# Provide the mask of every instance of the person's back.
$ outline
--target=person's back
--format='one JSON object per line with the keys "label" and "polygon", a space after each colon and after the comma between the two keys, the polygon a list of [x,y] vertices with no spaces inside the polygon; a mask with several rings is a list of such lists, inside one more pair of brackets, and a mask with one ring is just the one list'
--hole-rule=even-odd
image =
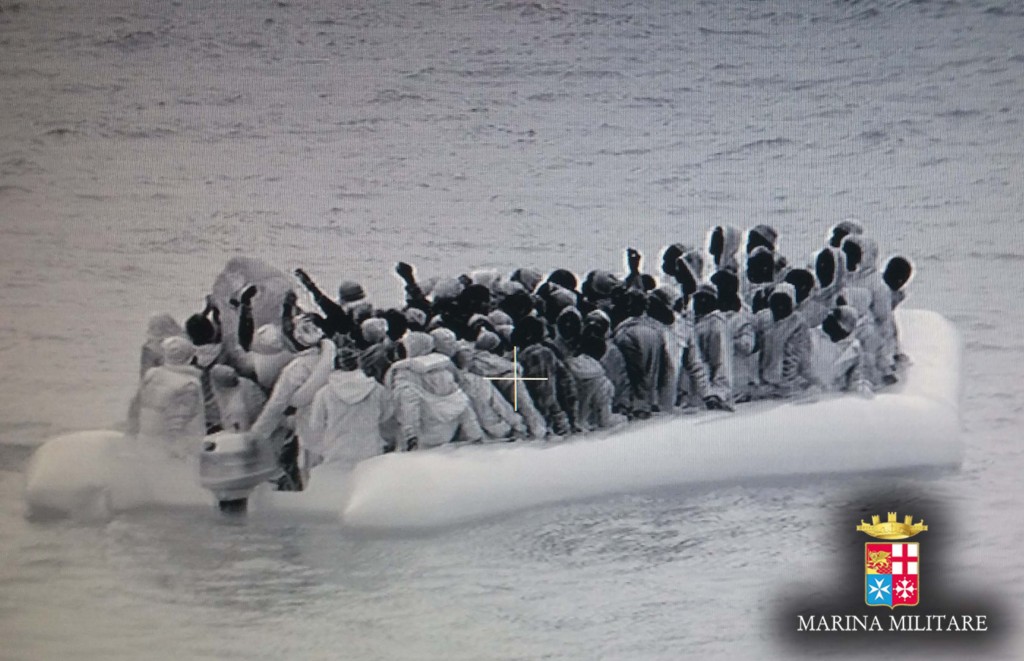
{"label": "person's back", "polygon": [[225,431],[243,432],[249,430],[265,404],[267,397],[261,387],[252,380],[239,376],[235,369],[226,365],[215,365],[211,370],[211,383],[221,418],[221,425]]}
{"label": "person's back", "polygon": [[819,328],[811,329],[812,359],[813,370],[819,386],[826,391],[837,392],[856,392],[864,396],[869,396],[873,393],[867,374],[867,357],[854,333],[859,321],[857,312],[849,306],[840,306],[831,312]]}
{"label": "person's back", "polygon": [[311,410],[306,448],[313,456],[313,464],[323,463],[349,469],[362,460],[381,454],[387,444],[384,437],[387,424],[395,412],[387,390],[375,380],[351,365],[349,370],[332,372],[326,386],[319,390],[314,399]]}
{"label": "person's back", "polygon": [[189,365],[194,353],[194,347],[184,338],[173,337],[163,340],[163,365],[151,368],[145,374],[141,382],[129,415],[129,433],[148,446],[161,448],[173,457],[184,458],[196,452],[206,430],[203,396],[199,370]]}
{"label": "person's back", "polygon": [[762,394],[770,396],[790,397],[807,386],[813,379],[810,374],[811,347],[809,330],[800,313],[795,311],[793,287],[787,283],[777,286],[774,293],[769,297],[769,310],[773,321],[765,331],[760,363]]}
{"label": "person's back", "polygon": [[661,386],[665,380],[667,354],[664,326],[645,315],[646,303],[642,294],[630,292],[631,302],[630,317],[625,320],[616,328],[613,340],[621,352],[625,360],[630,383],[630,409],[635,417],[644,418],[649,417],[653,410],[661,404]]}
{"label": "person's back", "polygon": [[615,390],[599,360],[606,352],[606,344],[602,337],[585,333],[581,338],[579,354],[568,359],[566,364],[574,379],[577,387],[579,409],[577,423],[584,431],[614,426],[625,422],[626,417],[612,412]]}
{"label": "person's back", "polygon": [[425,333],[411,332],[402,341],[407,357],[393,364],[386,375],[385,382],[395,403],[395,415],[401,431],[399,450],[436,447],[457,439],[464,441],[477,441],[482,439],[483,433],[469,400],[457,384],[454,364],[445,356],[433,352],[433,338]]}

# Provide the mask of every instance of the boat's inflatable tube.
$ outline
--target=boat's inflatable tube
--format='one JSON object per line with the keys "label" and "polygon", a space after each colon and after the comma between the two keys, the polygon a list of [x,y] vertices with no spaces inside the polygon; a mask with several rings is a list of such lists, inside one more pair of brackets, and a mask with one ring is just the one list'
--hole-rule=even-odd
{"label": "boat's inflatable tube", "polygon": [[[329,466],[315,469],[307,492],[276,493],[261,485],[250,497],[250,512],[282,511],[290,516],[339,516],[347,526],[378,529],[429,529],[471,521],[547,503],[662,487],[790,475],[901,469],[922,466],[957,466],[963,453],[959,434],[960,340],[952,325],[938,314],[909,310],[899,316],[902,347],[915,361],[901,384],[868,400],[853,396],[823,398],[815,403],[760,403],[741,406],[735,414],[714,413],[666,418],[621,428],[609,434],[578,437],[562,443],[534,442],[484,446],[444,447],[429,451],[384,455],[361,463],[351,475],[331,472]],[[46,442],[34,454],[25,476],[28,514],[104,518],[113,513],[150,506],[216,506],[216,497],[200,486],[198,462],[174,461],[117,432],[102,431],[68,434]]]}
{"label": "boat's inflatable tube", "polygon": [[814,403],[756,404],[731,413],[665,419],[627,428],[601,438],[586,437],[559,444],[528,443],[496,447],[466,447],[377,457],[359,464],[351,476],[350,494],[341,515],[345,525],[378,529],[426,529],[457,524],[547,503],[662,487],[791,475],[902,469],[923,466],[958,466],[962,455],[958,414],[961,341],[954,327],[940,315],[924,311],[909,311],[899,315],[902,346],[915,362],[901,385],[867,400],[854,396],[824,398]]}

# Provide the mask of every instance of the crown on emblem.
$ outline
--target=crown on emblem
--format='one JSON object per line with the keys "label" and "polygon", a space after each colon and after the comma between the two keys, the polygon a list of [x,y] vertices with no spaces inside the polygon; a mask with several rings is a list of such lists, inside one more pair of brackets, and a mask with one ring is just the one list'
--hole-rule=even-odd
{"label": "crown on emblem", "polygon": [[887,522],[880,522],[880,518],[877,514],[871,517],[872,521],[869,525],[862,519],[856,529],[878,539],[895,540],[908,538],[929,529],[922,520],[914,524],[912,515],[905,516],[902,522],[898,521],[896,512],[888,512]]}

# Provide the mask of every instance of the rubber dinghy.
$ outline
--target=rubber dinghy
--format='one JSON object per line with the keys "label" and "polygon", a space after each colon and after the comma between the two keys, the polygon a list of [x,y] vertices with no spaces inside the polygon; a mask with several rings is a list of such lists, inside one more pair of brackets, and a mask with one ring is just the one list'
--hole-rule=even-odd
{"label": "rubber dinghy", "polygon": [[[901,383],[865,400],[856,396],[826,396],[813,403],[762,402],[739,406],[736,412],[673,416],[621,427],[608,433],[577,436],[562,442],[531,442],[438,448],[433,450],[384,455],[362,462],[349,474],[330,471],[330,466],[314,469],[308,490],[296,493],[275,492],[262,485],[250,495],[250,510],[255,513],[280,511],[292,516],[329,516],[355,528],[385,530],[426,530],[465,523],[545,504],[612,494],[705,483],[737,483],[763,477],[959,466],[962,455],[959,415],[961,346],[958,332],[943,316],[924,310],[905,310],[897,313],[902,346],[913,362]],[[173,461],[116,431],[95,431],[70,434],[47,441],[36,451],[26,473],[27,514],[106,518],[118,512],[147,507],[216,506],[215,495],[200,486],[198,462]]]}

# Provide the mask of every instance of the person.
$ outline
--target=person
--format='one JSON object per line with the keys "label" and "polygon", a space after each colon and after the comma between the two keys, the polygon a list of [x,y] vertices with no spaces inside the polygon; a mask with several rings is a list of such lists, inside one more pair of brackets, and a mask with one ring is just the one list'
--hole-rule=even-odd
{"label": "person", "polygon": [[183,459],[196,453],[205,435],[206,425],[200,370],[192,365],[195,349],[190,341],[182,337],[172,336],[161,342],[162,364],[147,370],[131,403],[128,418],[128,433],[145,445],[158,448],[177,459]]}
{"label": "person", "polygon": [[147,338],[141,349],[140,362],[140,378],[144,376],[148,369],[162,364],[163,358],[163,351],[161,345],[164,339],[171,337],[184,337],[185,333],[180,324],[169,313],[160,313],[151,315],[147,323]]}
{"label": "person", "polygon": [[858,312],[850,306],[841,305],[832,310],[819,327],[811,330],[812,348],[812,361],[816,384],[822,389],[832,392],[853,392],[865,397],[871,397],[873,393],[871,383],[867,375],[867,357],[859,342],[853,333],[858,323]]}
{"label": "person", "polygon": [[831,310],[811,295],[814,293],[816,282],[815,276],[810,270],[802,268],[792,268],[785,274],[783,281],[792,285],[795,293],[796,309],[804,318],[809,328],[817,327],[821,323]]}
{"label": "person", "polygon": [[857,219],[849,218],[838,223],[830,229],[829,235],[827,238],[827,245],[832,248],[839,249],[844,239],[848,236],[860,236],[864,234],[864,229],[862,224]]}
{"label": "person", "polygon": [[257,292],[256,286],[248,286],[241,294],[237,303],[239,317],[237,334],[238,342],[228,348],[230,355],[229,365],[233,367],[239,376],[254,379],[263,390],[265,394],[270,393],[281,371],[295,355],[289,348],[280,326],[275,324],[265,324],[254,330],[254,319],[251,301]]}
{"label": "person", "polygon": [[[336,336],[344,335],[350,332],[353,322],[347,310],[340,304],[334,301],[321,291],[307,273],[302,268],[298,268],[293,272],[297,278],[310,293],[317,305],[323,313],[324,321],[322,325],[322,329],[327,337],[336,340]],[[339,288],[339,295],[343,302],[350,302],[342,296],[347,292],[351,294],[351,290],[358,294],[362,293],[362,288],[354,282],[355,288],[347,288],[343,282],[343,286]],[[359,296],[353,300],[359,300],[363,296]]]}
{"label": "person", "polygon": [[[304,484],[300,463],[301,438],[308,432],[309,409],[317,390],[325,384],[333,368],[336,356],[336,346],[333,341],[325,337],[315,316],[307,313],[296,319],[292,329],[292,339],[299,351],[281,372],[263,409],[248,433],[253,438],[272,443],[277,451],[284,474],[278,482],[279,490],[302,491]],[[291,309],[286,301],[285,311]]]}
{"label": "person", "polygon": [[518,362],[522,366],[523,376],[532,379],[525,384],[534,405],[543,417],[550,432],[561,437],[572,433],[577,404],[575,384],[570,372],[552,349],[545,345],[546,331],[544,323],[536,317],[528,316],[516,323],[513,333],[513,343],[518,349]]}
{"label": "person", "polygon": [[740,264],[738,258],[742,240],[742,233],[737,227],[730,225],[723,225],[712,228],[708,242],[708,251],[712,258],[712,263],[715,271],[727,270],[737,274],[740,274]]}
{"label": "person", "polygon": [[349,348],[339,351],[336,361],[338,370],[331,373],[325,386],[316,393],[311,406],[307,436],[305,446],[310,456],[310,466],[315,467],[321,464],[330,465],[349,470],[361,461],[383,453],[385,449],[394,445],[394,405],[387,389],[359,369],[358,350]]}
{"label": "person", "polygon": [[612,427],[623,424],[627,417],[613,412],[612,408],[615,394],[614,387],[606,375],[600,361],[606,352],[606,343],[604,338],[592,333],[587,333],[580,336],[577,354],[567,359],[566,364],[576,382],[579,400],[578,427],[584,431]]}
{"label": "person", "polygon": [[604,341],[605,351],[598,359],[606,375],[613,387],[612,411],[618,413],[628,410],[630,392],[629,387],[629,379],[624,358],[621,352],[611,339],[611,321],[608,313],[600,309],[589,312],[584,321],[581,337],[592,336],[599,338]]}
{"label": "person", "polygon": [[909,260],[901,256],[893,256],[886,264],[882,276],[883,281],[892,293],[892,299],[891,306],[894,311],[905,299],[906,293],[904,287],[911,279],[913,272],[913,268]]}
{"label": "person", "polygon": [[202,312],[190,316],[186,321],[185,330],[195,349],[193,364],[201,370],[201,382],[205,408],[206,434],[214,433],[222,429],[220,416],[210,379],[210,370],[216,364],[226,364],[230,362],[229,354],[223,342],[219,308],[215,304],[212,296],[208,295],[206,299],[206,306]]}
{"label": "person", "polygon": [[406,302],[407,308],[421,310],[428,315],[431,313],[431,302],[428,298],[423,288],[416,280],[414,267],[408,263],[402,262],[398,262],[395,268],[395,272],[405,284]]}
{"label": "person", "polygon": [[758,384],[758,360],[755,352],[756,338],[754,316],[750,309],[739,296],[739,277],[730,270],[718,270],[711,276],[710,281],[716,287],[718,294],[718,309],[726,320],[729,335],[732,339],[732,390],[734,402],[748,402]]}
{"label": "person", "polygon": [[222,428],[229,431],[240,432],[248,431],[266,403],[266,395],[259,385],[248,378],[241,377],[232,366],[219,364],[212,367],[210,373],[211,383],[221,419]]}
{"label": "person", "polygon": [[[812,260],[816,284],[809,297],[808,307],[812,313],[809,319],[805,319],[811,327],[820,324],[824,317],[819,318],[823,309],[826,316],[836,305],[836,298],[844,289],[846,282],[846,263],[844,253],[837,248],[827,247],[815,253]],[[818,321],[812,325],[810,321]]]}
{"label": "person", "polygon": [[467,396],[458,386],[455,365],[445,356],[433,352],[434,342],[429,334],[414,332],[406,335],[400,343],[406,357],[392,365],[386,376],[385,381],[395,404],[395,416],[399,426],[398,451],[407,451],[435,447],[454,441],[477,442],[483,440],[483,432]]}
{"label": "person", "polygon": [[802,316],[795,309],[795,295],[792,285],[785,283],[776,286],[768,301],[771,322],[764,333],[760,356],[761,396],[788,398],[797,394],[813,381],[810,362],[811,354],[810,333]]}
{"label": "person", "polygon": [[873,239],[860,235],[849,235],[842,241],[841,248],[847,259],[847,281],[846,290],[857,288],[866,291],[869,295],[868,309],[875,325],[879,341],[878,349],[874,352],[875,372],[884,384],[891,384],[897,382],[895,357],[897,353],[896,340],[896,330],[892,304],[892,292],[884,282],[878,270],[878,245]]}
{"label": "person", "polygon": [[748,231],[746,248],[746,252],[748,256],[753,254],[754,250],[759,247],[764,247],[769,253],[775,253],[778,237],[778,233],[776,229],[770,225],[764,224],[760,224],[753,227]]}
{"label": "person", "polygon": [[692,299],[692,305],[694,317],[694,346],[704,364],[708,383],[708,387],[704,401],[706,408],[733,411],[732,379],[733,375],[732,359],[733,355],[732,338],[729,333],[728,322],[718,308],[718,292],[714,284],[704,283],[699,286]]}
{"label": "person", "polygon": [[670,361],[662,330],[653,319],[646,315],[648,300],[644,293],[631,289],[625,294],[624,307],[627,318],[615,329],[613,340],[623,355],[629,380],[629,410],[631,417],[642,420],[648,418],[660,409],[661,386],[665,383],[668,372],[666,361]]}
{"label": "person", "polygon": [[[473,359],[473,350],[460,350],[449,356],[457,368],[457,384],[468,398],[481,427],[489,439],[513,440],[527,437],[528,431],[522,418],[498,390],[494,382],[474,373],[468,369]],[[490,351],[487,346],[496,347],[497,336],[484,330],[476,341],[476,351]],[[452,345],[443,342],[441,346],[434,346],[437,352],[446,356]]]}

